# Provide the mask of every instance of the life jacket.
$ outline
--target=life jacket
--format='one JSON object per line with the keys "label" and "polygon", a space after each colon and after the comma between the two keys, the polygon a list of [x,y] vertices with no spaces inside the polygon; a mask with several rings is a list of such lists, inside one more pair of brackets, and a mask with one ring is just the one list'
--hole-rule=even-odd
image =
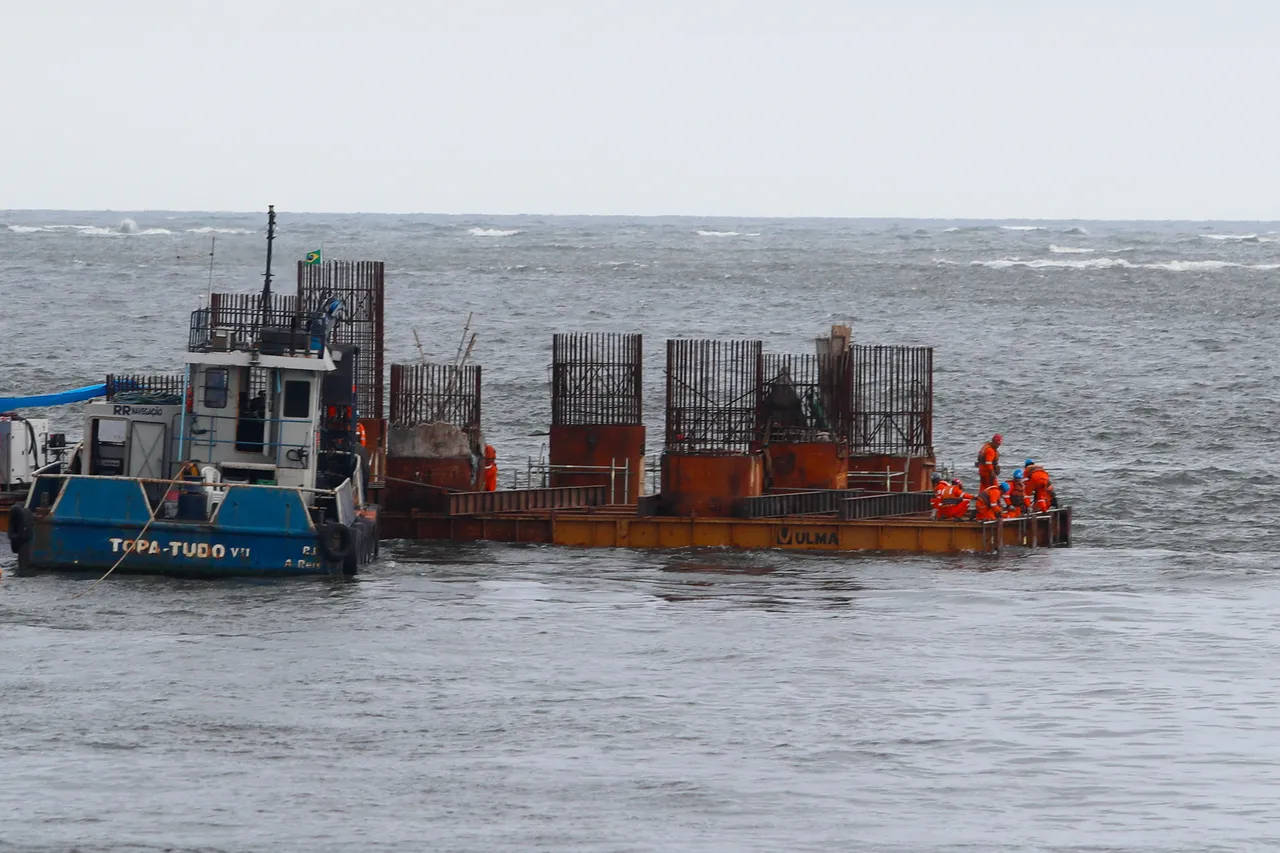
{"label": "life jacket", "polygon": [[1024,476],[1029,489],[1034,493],[1038,494],[1050,488],[1050,478],[1046,470],[1042,466],[1034,465],[1024,469]]}
{"label": "life jacket", "polygon": [[490,460],[486,462],[483,468],[483,491],[496,491],[497,487],[498,467],[495,462]]}
{"label": "life jacket", "polygon": [[951,490],[951,484],[945,481],[941,481],[935,488],[933,497],[931,500],[931,506],[935,509],[939,509],[947,498]]}
{"label": "life jacket", "polygon": [[977,495],[976,518],[983,521],[994,520],[1000,517],[1000,509],[1001,491],[998,486],[992,486],[980,491]]}
{"label": "life jacket", "polygon": [[942,505],[938,512],[940,518],[959,518],[967,513],[972,496],[965,493],[962,487],[949,483],[949,489],[942,501]]}
{"label": "life jacket", "polygon": [[978,453],[976,466],[980,468],[984,466],[991,466],[998,462],[999,456],[999,450],[989,441],[983,444]]}
{"label": "life jacket", "polygon": [[1009,480],[1010,490],[1005,495],[1005,501],[1008,506],[1020,509],[1024,508],[1027,502],[1024,481],[1018,480]]}

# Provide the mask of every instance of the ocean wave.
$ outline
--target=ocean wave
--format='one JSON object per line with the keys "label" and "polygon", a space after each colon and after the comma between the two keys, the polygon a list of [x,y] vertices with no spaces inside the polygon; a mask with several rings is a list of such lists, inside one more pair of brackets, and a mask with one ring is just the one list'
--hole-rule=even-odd
{"label": "ocean wave", "polygon": [[[1178,260],[1163,262],[1134,263],[1122,258],[1052,259],[1024,259],[1013,257],[990,260],[971,261],[968,265],[997,269],[1023,268],[1028,269],[1074,269],[1078,270],[1137,269],[1158,270],[1176,272],[1209,272],[1232,268],[1262,271],[1280,270],[1280,263],[1264,264],[1246,264],[1216,260]],[[939,263],[957,263],[940,259]]]}
{"label": "ocean wave", "polygon": [[513,236],[522,232],[520,229],[505,230],[492,228],[471,227],[468,232],[471,236],[484,237],[502,237]]}
{"label": "ocean wave", "polygon": [[1075,227],[1070,227],[1064,230],[1060,233],[1074,235],[1088,235],[1089,233],[1086,229],[1077,226]]}
{"label": "ocean wave", "polygon": [[1081,247],[1059,246],[1050,243],[1049,252],[1056,254],[1083,254],[1095,252],[1095,249]]}
{"label": "ocean wave", "polygon": [[255,233],[249,229],[203,226],[204,227],[186,229],[186,233],[205,234],[248,235]]}
{"label": "ocean wave", "polygon": [[68,224],[54,224],[30,226],[26,225],[7,225],[9,232],[21,234],[74,232],[87,236],[125,236],[169,235],[173,233],[170,229],[156,227],[150,228],[139,228],[134,220],[126,218],[115,227],[107,226]]}
{"label": "ocean wave", "polygon": [[1264,242],[1257,233],[1251,234],[1236,235],[1226,234],[1202,234],[1198,237],[1223,242],[1249,242],[1253,243]]}
{"label": "ocean wave", "polygon": [[1038,231],[1044,231],[1049,230],[1042,226],[1014,225],[1003,225],[998,226],[1003,230],[1023,232]]}
{"label": "ocean wave", "polygon": [[744,236],[742,233],[734,231],[697,230],[696,232],[699,236],[708,237],[729,237]]}

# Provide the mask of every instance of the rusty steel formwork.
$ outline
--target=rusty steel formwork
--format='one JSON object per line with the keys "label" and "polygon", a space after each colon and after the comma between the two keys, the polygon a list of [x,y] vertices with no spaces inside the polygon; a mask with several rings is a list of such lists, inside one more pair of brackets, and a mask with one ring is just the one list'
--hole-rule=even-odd
{"label": "rusty steel formwork", "polygon": [[805,355],[764,353],[759,426],[757,440],[763,443],[837,441],[842,440],[848,430],[852,398],[852,357],[849,352],[832,355]]}
{"label": "rusty steel formwork", "polygon": [[412,426],[421,424],[444,423],[458,427],[474,435],[478,435],[481,423],[481,367],[477,365],[456,366],[452,364],[392,364],[391,369],[390,422],[398,426]]}
{"label": "rusty steel formwork", "polygon": [[176,396],[180,396],[184,393],[185,375],[180,373],[177,374],[107,374],[106,379],[106,399],[110,401],[115,399],[118,394],[135,393]]}
{"label": "rusty steel formwork", "polygon": [[841,519],[846,521],[928,513],[931,509],[932,492],[906,492],[863,495],[848,498],[839,502],[837,506]]}
{"label": "rusty steel formwork", "polygon": [[668,453],[748,453],[757,439],[762,397],[764,365],[761,340],[668,340],[666,374],[666,425],[665,448]]}
{"label": "rusty steel formwork", "polygon": [[450,516],[481,515],[575,508],[599,507],[609,503],[605,486],[573,486],[546,488],[472,492],[454,492],[447,495],[447,512]]}
{"label": "rusty steel formwork", "polygon": [[921,347],[855,345],[851,347],[853,381],[851,402],[845,435],[852,455],[932,456],[933,398],[933,348]]}
{"label": "rusty steel formwork", "polygon": [[631,426],[643,424],[642,397],[642,336],[638,334],[608,333],[554,334],[553,340],[552,383],[552,424],[556,426],[610,425]]}
{"label": "rusty steel formwork", "polygon": [[849,498],[866,494],[863,490],[833,489],[831,490],[811,490],[763,495],[741,499],[735,509],[738,517],[751,519],[809,515],[835,514],[839,511],[841,502]]}
{"label": "rusty steel formwork", "polygon": [[357,384],[357,405],[360,418],[384,418],[384,263],[380,261],[327,261],[315,266],[298,261],[297,303],[303,312],[322,311],[333,297],[340,299],[343,305],[342,317],[332,332],[332,342],[357,346],[359,350]]}

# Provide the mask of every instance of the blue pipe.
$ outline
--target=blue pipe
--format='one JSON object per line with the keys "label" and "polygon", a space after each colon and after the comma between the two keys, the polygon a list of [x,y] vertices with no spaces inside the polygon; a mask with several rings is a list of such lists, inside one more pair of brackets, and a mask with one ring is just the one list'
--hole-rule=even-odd
{"label": "blue pipe", "polygon": [[47,394],[26,396],[0,397],[0,413],[25,408],[36,408],[61,405],[85,401],[97,397],[106,396],[106,383],[100,383],[71,390]]}

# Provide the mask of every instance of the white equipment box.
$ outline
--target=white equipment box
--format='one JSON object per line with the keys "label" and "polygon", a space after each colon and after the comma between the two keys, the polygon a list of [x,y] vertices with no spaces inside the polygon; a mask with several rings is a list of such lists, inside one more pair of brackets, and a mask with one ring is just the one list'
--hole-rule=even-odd
{"label": "white equipment box", "polygon": [[17,420],[0,416],[0,489],[9,488],[32,483],[34,471],[43,466],[47,451],[49,421],[44,419]]}

